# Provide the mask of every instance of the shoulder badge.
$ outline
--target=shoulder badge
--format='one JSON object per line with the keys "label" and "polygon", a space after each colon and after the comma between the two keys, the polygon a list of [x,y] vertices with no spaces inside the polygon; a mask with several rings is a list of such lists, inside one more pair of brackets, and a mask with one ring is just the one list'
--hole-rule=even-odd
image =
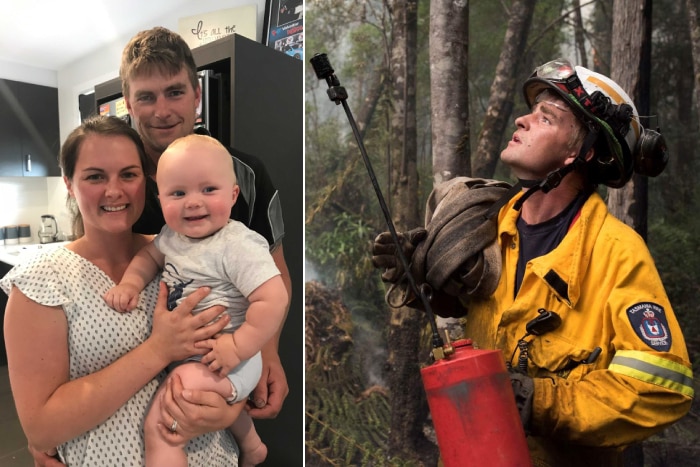
{"label": "shoulder badge", "polygon": [[658,351],[667,351],[670,349],[672,340],[669,329],[666,316],[664,309],[660,305],[649,302],[642,302],[631,306],[626,311],[632,327],[638,336],[650,347]]}

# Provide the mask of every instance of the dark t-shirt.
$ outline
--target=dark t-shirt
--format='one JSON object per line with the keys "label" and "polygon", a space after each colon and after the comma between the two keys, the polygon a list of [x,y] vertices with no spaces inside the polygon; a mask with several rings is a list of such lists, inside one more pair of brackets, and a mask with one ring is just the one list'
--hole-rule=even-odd
{"label": "dark t-shirt", "polygon": [[[262,162],[254,156],[229,148],[228,149],[233,158],[237,181],[240,188],[240,194],[231,211],[230,218],[241,222],[267,239],[271,250],[281,242],[284,235],[284,225],[278,191],[274,186],[268,173]],[[144,234],[158,234],[165,223],[158,198],[157,185],[152,179],[147,178],[146,199],[144,210],[141,216],[134,226],[132,231]]]}
{"label": "dark t-shirt", "polygon": [[565,236],[583,205],[591,193],[582,193],[577,197],[560,214],[542,223],[531,225],[526,223],[520,216],[517,220],[516,224],[520,239],[520,245],[518,261],[516,272],[516,295],[522,282],[526,265],[530,260],[547,254],[556,248]]}

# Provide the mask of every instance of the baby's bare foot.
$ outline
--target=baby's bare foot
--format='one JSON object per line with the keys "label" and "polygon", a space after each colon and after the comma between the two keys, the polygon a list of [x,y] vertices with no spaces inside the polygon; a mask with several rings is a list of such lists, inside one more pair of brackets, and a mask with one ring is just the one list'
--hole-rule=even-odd
{"label": "baby's bare foot", "polygon": [[251,450],[241,450],[240,467],[253,467],[261,463],[266,459],[268,450],[265,444],[261,442],[258,446]]}

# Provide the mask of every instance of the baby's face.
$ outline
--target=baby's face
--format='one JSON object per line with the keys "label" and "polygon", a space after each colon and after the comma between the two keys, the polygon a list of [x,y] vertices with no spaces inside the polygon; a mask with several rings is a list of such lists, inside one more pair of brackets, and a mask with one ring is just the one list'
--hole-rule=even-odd
{"label": "baby's face", "polygon": [[213,234],[225,226],[229,219],[231,209],[237,197],[239,189],[234,180],[229,154],[214,154],[211,145],[191,144],[182,144],[170,149],[163,154],[158,166],[157,179],[160,201],[165,220],[169,227],[180,234],[193,238],[204,238]]}

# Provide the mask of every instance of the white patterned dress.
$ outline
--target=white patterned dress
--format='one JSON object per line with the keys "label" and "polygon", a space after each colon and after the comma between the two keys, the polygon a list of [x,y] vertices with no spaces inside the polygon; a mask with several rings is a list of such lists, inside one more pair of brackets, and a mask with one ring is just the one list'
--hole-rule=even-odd
{"label": "white patterned dress", "polygon": [[[8,294],[13,285],[35,302],[48,306],[60,306],[67,317],[70,364],[70,379],[76,379],[102,369],[146,340],[150,333],[153,313],[157,299],[159,277],[152,281],[141,294],[137,308],[130,313],[119,313],[107,306],[102,298],[103,294],[115,285],[107,275],[92,263],[62,246],[54,250],[35,257],[14,268],[0,281],[0,285]],[[165,375],[164,371],[133,396],[107,420],[86,433],[58,447],[62,460],[70,466],[138,466],[144,464],[143,421],[152,396]],[[237,454],[235,444],[230,434],[226,430],[204,435],[193,440],[187,446],[189,466],[237,466]]]}

